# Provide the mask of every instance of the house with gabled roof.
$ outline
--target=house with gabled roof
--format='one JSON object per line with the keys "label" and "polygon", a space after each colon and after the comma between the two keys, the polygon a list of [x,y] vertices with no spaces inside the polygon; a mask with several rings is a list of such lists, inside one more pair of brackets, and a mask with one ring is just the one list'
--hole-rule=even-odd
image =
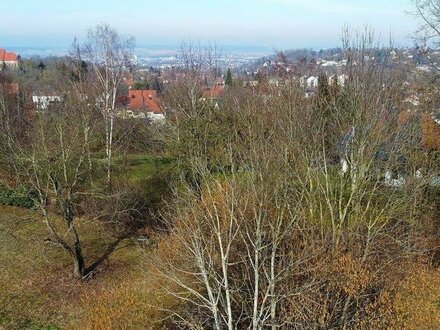
{"label": "house with gabled roof", "polygon": [[7,52],[5,49],[1,48],[0,49],[0,69],[2,69],[4,67],[18,67],[18,57],[16,53],[12,52]]}
{"label": "house with gabled roof", "polygon": [[128,95],[128,106],[127,115],[134,117],[139,117],[148,118],[154,122],[161,121],[165,119],[164,110],[161,102],[157,95],[157,90],[129,90]]}
{"label": "house with gabled roof", "polygon": [[[409,129],[415,128],[418,132],[420,139],[419,145],[420,149],[430,152],[440,152],[440,120],[433,113],[421,112],[414,110],[407,110],[398,113],[397,123],[401,129],[405,129],[407,125]],[[375,151],[375,160],[384,167],[384,185],[392,187],[402,187],[407,181],[407,177],[415,173],[409,173],[406,168],[406,160],[404,155],[397,155],[396,163],[390,166],[395,168],[389,168],[390,151],[387,151],[386,143]],[[349,161],[347,158],[348,151],[352,146],[355,136],[360,128],[352,126],[341,138],[340,142],[336,147],[337,154],[339,158],[342,173],[348,173],[350,166]],[[440,175],[436,175],[423,178],[423,169],[418,169],[415,174],[416,179],[424,179],[429,185],[440,186]],[[383,117],[382,121],[387,119]]]}

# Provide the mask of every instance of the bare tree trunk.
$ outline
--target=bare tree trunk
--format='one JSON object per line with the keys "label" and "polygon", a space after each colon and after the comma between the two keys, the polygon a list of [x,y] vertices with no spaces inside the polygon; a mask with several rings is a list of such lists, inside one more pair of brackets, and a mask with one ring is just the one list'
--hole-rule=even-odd
{"label": "bare tree trunk", "polygon": [[80,245],[75,244],[75,252],[73,255],[73,261],[74,265],[73,274],[76,279],[83,279],[83,278],[85,274],[85,263],[81,250]]}
{"label": "bare tree trunk", "polygon": [[113,141],[113,140],[114,118],[112,114],[110,114],[109,127],[108,135],[107,162],[107,183],[108,187],[111,187],[112,177],[112,161]]}

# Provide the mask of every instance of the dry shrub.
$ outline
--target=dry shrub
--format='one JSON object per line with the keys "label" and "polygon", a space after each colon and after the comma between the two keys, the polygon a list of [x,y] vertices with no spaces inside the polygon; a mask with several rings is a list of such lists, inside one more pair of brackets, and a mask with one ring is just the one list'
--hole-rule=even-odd
{"label": "dry shrub", "polygon": [[372,274],[368,271],[367,267],[363,266],[361,260],[355,260],[350,254],[343,254],[331,265],[329,275],[328,273],[331,285],[342,290],[347,295],[351,297],[359,297],[361,293],[365,291],[372,282],[373,278]]}
{"label": "dry shrub", "polygon": [[440,323],[440,270],[437,268],[432,268],[421,262],[416,262],[406,266],[408,275],[400,281],[395,282],[391,285],[381,291],[377,299],[366,305],[364,310],[364,314],[356,325],[355,329],[405,329],[410,330],[427,329],[437,329]]}
{"label": "dry shrub", "polygon": [[98,330],[125,329],[168,329],[168,311],[178,309],[182,302],[169,295],[165,288],[173,288],[167,280],[159,276],[155,272],[157,260],[157,255],[161,253],[160,249],[151,255],[151,250],[145,253],[145,259],[135,267],[128,268],[124,274],[119,273],[104,279],[100,286],[92,286],[87,294],[83,295],[80,304],[83,314],[79,322],[74,325],[74,329],[94,329]]}
{"label": "dry shrub", "polygon": [[[173,210],[174,217],[172,232],[161,241],[154,255],[158,272],[163,278],[163,291],[174,296],[175,302],[182,301],[178,309],[162,305],[176,327],[187,328],[213,328],[215,323],[210,312],[212,308],[206,301],[209,289],[218,289],[219,300],[225,299],[223,284],[216,286],[227,279],[222,272],[222,256],[216,241],[221,238],[224,246],[231,249],[226,262],[229,268],[227,277],[232,301],[232,312],[240,328],[249,326],[252,315],[255,276],[261,276],[257,297],[260,308],[266,298],[265,293],[271,284],[266,277],[270,268],[269,257],[273,244],[270,240],[274,224],[280,212],[276,204],[279,200],[267,192],[274,192],[274,184],[257,185],[247,176],[233,179],[229,178],[214,179],[209,186],[205,185],[201,196],[185,196]],[[383,243],[390,240],[391,231],[382,236],[379,232],[374,249],[368,259],[363,257],[363,241],[358,239],[352,234],[340,244],[344,249],[332,250],[330,229],[312,226],[306,216],[296,217],[286,211],[285,217],[296,219],[293,226],[285,226],[286,234],[276,238],[281,241],[276,250],[276,271],[283,275],[277,278],[277,322],[293,329],[316,327],[331,328],[341,326],[367,329],[373,324],[379,329],[395,323],[393,310],[390,306],[393,298],[393,281],[400,281],[401,275],[396,273],[396,268],[406,268],[406,256],[397,250],[398,244]],[[387,256],[377,254],[385,247],[397,252],[402,259],[390,261]],[[263,217],[261,243],[255,250],[253,244],[258,244],[255,220]],[[262,261],[260,268],[255,272],[249,253],[257,252]],[[201,275],[205,271],[210,277],[205,281]],[[322,236],[323,231],[328,233]]]}
{"label": "dry shrub", "polygon": [[395,306],[399,323],[405,329],[437,329],[440,324],[440,269],[431,269],[425,266],[419,265],[412,269],[410,276],[404,281],[397,294],[395,302]]}
{"label": "dry shrub", "polygon": [[354,329],[363,329],[367,330],[372,329],[402,329],[402,325],[398,321],[394,304],[395,291],[390,289],[383,289],[379,294],[378,299],[366,305],[363,311],[364,314],[362,318],[357,315],[359,320]]}

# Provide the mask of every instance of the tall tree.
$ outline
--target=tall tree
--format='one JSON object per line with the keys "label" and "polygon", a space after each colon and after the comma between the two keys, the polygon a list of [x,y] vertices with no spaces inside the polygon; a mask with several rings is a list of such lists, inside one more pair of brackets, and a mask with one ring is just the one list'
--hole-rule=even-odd
{"label": "tall tree", "polygon": [[230,87],[231,86],[233,85],[233,80],[232,73],[230,68],[228,68],[225,80],[225,85]]}
{"label": "tall tree", "polygon": [[112,178],[112,166],[114,131],[114,126],[116,111],[116,102],[118,89],[121,84],[125,72],[132,66],[133,56],[133,52],[135,45],[135,41],[133,37],[123,37],[114,29],[110,25],[102,24],[97,26],[89,31],[86,44],[83,49],[84,57],[90,64],[95,77],[94,83],[98,98],[98,105],[103,117],[105,125],[106,148],[107,164],[107,182],[110,187]]}

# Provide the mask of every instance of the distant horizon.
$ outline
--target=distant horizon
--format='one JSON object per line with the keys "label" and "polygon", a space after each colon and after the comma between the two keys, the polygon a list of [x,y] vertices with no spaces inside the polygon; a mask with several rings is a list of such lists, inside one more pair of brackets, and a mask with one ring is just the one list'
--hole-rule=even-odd
{"label": "distant horizon", "polygon": [[9,28],[0,30],[0,43],[18,48],[28,47],[59,48],[67,48],[75,36],[83,40],[88,29],[100,23],[108,23],[124,35],[133,35],[137,40],[139,45],[172,45],[177,46],[180,40],[198,40],[204,44],[215,41],[220,45],[254,46],[281,49],[325,49],[339,46],[342,26],[347,25],[358,29],[365,25],[371,26],[377,34],[387,39],[391,32],[397,45],[407,45],[411,43],[410,37],[416,29],[417,21],[407,13],[410,9],[410,0],[357,0],[233,0],[189,0],[185,1],[169,0],[147,3],[137,0],[95,0],[91,1],[79,0],[72,2],[53,0],[38,1],[32,0],[9,1],[0,0],[2,11],[2,23]]}
{"label": "distant horizon", "polygon": [[[26,49],[67,49],[72,45],[43,45],[39,46],[19,45],[8,45],[0,44],[0,48],[9,48],[9,49],[13,48]],[[260,45],[233,44],[226,44],[210,43],[217,46],[221,48],[226,48],[230,49],[235,48],[260,49],[272,49],[272,46]],[[161,48],[166,49],[176,49],[180,47],[180,43],[158,43],[154,44],[137,44],[135,48],[144,48],[157,49]],[[209,43],[200,43],[201,46],[209,45]],[[303,47],[293,48],[291,49],[299,49]],[[304,48],[309,48],[308,46]]]}
{"label": "distant horizon", "polygon": [[[70,46],[41,46],[37,47],[27,46],[22,46],[0,45],[0,48],[4,48],[10,51],[13,51],[19,54],[24,52],[24,56],[60,56],[67,55],[69,50]],[[265,46],[251,45],[217,45],[219,49],[227,54],[239,53],[243,53],[268,55],[273,53],[273,48]],[[179,53],[180,44],[155,44],[153,45],[137,45],[134,51],[135,55],[146,52],[162,52]]]}
{"label": "distant horizon", "polygon": [[[284,50],[309,49],[316,50],[338,48],[342,48],[342,41],[334,43],[329,42],[323,43],[300,43],[296,45],[292,44],[275,45],[264,43],[247,43],[231,42],[221,43],[214,40],[200,41],[196,39],[186,38],[182,38],[181,40],[177,41],[148,43],[136,43],[136,48],[147,48],[156,49],[160,48],[169,49],[178,49],[183,41],[189,41],[195,44],[200,44],[202,47],[206,45],[215,45],[223,49],[231,49],[235,48],[263,50]],[[25,44],[16,44],[0,43],[0,48],[13,49],[55,49],[57,50],[70,48],[75,37],[72,38],[70,43],[61,43],[53,44],[51,43],[39,45]],[[408,36],[407,40],[394,40],[395,48],[402,48],[414,46],[412,37]],[[381,36],[377,36],[382,40],[384,40]],[[83,37],[80,41],[85,39]]]}
{"label": "distant horizon", "polygon": [[[237,52],[244,53],[265,53],[261,56],[267,56],[275,53],[273,51],[289,51],[302,49],[306,49],[316,51],[339,48],[343,45],[337,45],[325,47],[313,46],[308,47],[306,46],[294,46],[283,48],[276,48],[272,46],[258,45],[225,44],[225,45],[216,43],[215,45],[221,50],[228,54]],[[0,44],[0,47],[17,53],[24,52],[26,56],[42,56],[45,54],[48,56],[60,56],[67,55],[70,47],[70,45],[51,46],[51,45],[44,46],[6,45]],[[180,47],[179,43],[165,43],[161,44],[146,44],[136,45],[134,53],[137,54],[142,51],[174,51],[178,52]],[[395,48],[410,48],[414,46],[409,44],[403,45],[396,45]],[[46,53],[56,53],[59,55],[48,54]],[[202,48],[205,44],[201,43]],[[35,54],[32,53],[33,50]]]}

